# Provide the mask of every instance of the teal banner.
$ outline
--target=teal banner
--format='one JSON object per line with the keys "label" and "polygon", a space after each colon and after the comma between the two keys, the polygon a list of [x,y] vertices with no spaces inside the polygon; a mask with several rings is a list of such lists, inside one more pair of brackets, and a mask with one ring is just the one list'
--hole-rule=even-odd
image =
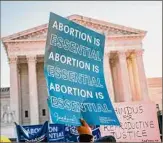
{"label": "teal banner", "polygon": [[104,77],[103,66],[104,47],[105,41],[105,36],[87,28],[74,22],[50,12],[50,17],[46,44],[44,62],[44,72],[46,80],[48,92],[48,105],[50,112],[52,123],[67,124],[76,126],[80,125],[79,119],[82,118],[86,120],[88,124],[93,125],[119,125],[119,122],[115,113],[111,102],[109,96],[106,86]]}

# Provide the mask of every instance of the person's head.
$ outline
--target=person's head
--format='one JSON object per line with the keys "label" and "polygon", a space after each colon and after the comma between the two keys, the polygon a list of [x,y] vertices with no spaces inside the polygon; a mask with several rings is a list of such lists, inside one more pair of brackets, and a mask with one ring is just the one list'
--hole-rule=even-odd
{"label": "person's head", "polygon": [[114,136],[106,136],[101,138],[96,142],[116,142],[116,140]]}

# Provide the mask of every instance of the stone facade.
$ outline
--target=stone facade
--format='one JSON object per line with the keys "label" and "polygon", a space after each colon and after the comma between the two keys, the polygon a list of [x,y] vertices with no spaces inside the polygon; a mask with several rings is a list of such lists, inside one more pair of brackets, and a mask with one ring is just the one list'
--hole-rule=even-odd
{"label": "stone facade", "polygon": [[[8,56],[10,68],[10,108],[14,114],[14,121],[20,124],[38,124],[42,123],[46,120],[49,120],[49,116],[48,109],[46,102],[47,96],[46,83],[44,78],[43,69],[43,60],[45,49],[45,45],[47,33],[48,23],[40,26],[36,27],[2,38],[2,41]],[[144,69],[143,58],[143,49],[142,40],[146,34],[146,31],[119,25],[111,23],[77,15],[72,15],[67,18],[84,26],[94,30],[101,33],[105,34],[106,40],[105,46],[104,67],[105,79],[110,95],[112,102],[119,102],[142,101],[149,101],[148,89],[147,82]]]}
{"label": "stone facade", "polygon": [[29,91],[28,76],[29,78],[28,73],[28,65],[25,63],[21,63],[19,66],[20,71],[19,72],[20,76],[19,80],[20,78],[20,94],[18,95],[21,95],[21,112],[22,122],[21,120],[22,124],[24,124],[25,125],[30,123],[30,113],[26,113],[28,114],[28,118],[26,115],[25,117],[25,112],[30,112],[29,108],[30,104],[29,99]]}
{"label": "stone facade", "polygon": [[151,100],[152,101],[159,105],[159,109],[162,110],[162,77],[158,77],[156,78],[148,78],[147,80],[149,92],[149,96]]}
{"label": "stone facade", "polygon": [[[39,119],[40,123],[42,123],[47,120],[49,120],[49,114],[47,105],[46,101],[47,97],[47,93],[45,79],[43,73],[43,63],[38,65],[37,66],[37,80],[38,86],[39,104]],[[21,111],[22,120],[22,124],[25,125],[29,125],[30,123],[30,115],[29,117],[25,117],[25,111],[30,111],[29,104],[29,98],[28,93],[29,95],[28,88],[28,78],[27,65],[25,64],[21,64],[21,73],[20,71],[21,79],[21,83],[22,89],[21,87],[21,92],[22,98],[21,96],[22,104]],[[10,88],[8,87],[6,88],[1,88],[1,97],[0,95],[1,103],[1,126],[5,127],[7,126],[12,125],[13,121],[11,120],[12,118],[11,110],[10,105]],[[162,110],[162,78],[160,77],[156,78],[147,78],[148,88],[150,100],[159,105],[159,109]],[[44,108],[46,112],[46,116],[42,116],[42,112]],[[114,97],[110,97],[113,102],[115,101]],[[108,88],[110,92],[108,93],[111,93],[111,90],[108,86]],[[109,78],[108,80],[108,84],[109,82]],[[13,116],[14,118],[14,113]]]}
{"label": "stone facade", "polygon": [[[39,106],[39,115],[42,115],[40,116],[39,117],[39,122],[42,123],[43,123],[47,120],[49,120],[49,115],[47,103],[46,100],[47,102],[47,95],[48,97],[47,92],[46,84],[43,71],[43,63],[41,63],[37,65],[37,84],[38,92],[39,98],[38,96]],[[43,110],[46,112],[44,117],[43,115]]]}

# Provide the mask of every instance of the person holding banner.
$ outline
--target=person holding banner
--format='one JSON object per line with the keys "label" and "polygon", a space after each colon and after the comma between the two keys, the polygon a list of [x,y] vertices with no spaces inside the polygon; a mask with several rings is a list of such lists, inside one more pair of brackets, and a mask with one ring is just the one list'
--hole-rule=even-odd
{"label": "person holding banner", "polygon": [[[81,119],[80,120],[80,121],[82,125],[82,126],[77,127],[77,130],[80,136],[79,137],[79,141],[82,142],[94,142],[94,140],[90,126],[87,124],[85,120]],[[106,136],[104,137],[103,137],[96,141],[97,142],[116,142],[116,140],[114,136]]]}
{"label": "person holding banner", "polygon": [[85,120],[81,119],[80,120],[80,121],[82,125],[82,126],[77,127],[77,130],[80,136],[79,137],[79,141],[82,142],[93,142],[94,140],[91,129],[88,124],[87,124]]}

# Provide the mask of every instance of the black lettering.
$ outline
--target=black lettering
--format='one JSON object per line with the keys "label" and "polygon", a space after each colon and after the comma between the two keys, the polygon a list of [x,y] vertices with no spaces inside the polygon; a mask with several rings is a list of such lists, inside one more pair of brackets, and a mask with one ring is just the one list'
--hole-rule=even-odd
{"label": "black lettering", "polygon": [[140,125],[140,130],[142,127],[142,121],[139,121]]}
{"label": "black lettering", "polygon": [[117,136],[116,137],[117,139],[121,139],[122,137],[121,132],[119,132],[119,137],[118,135],[118,131],[116,134]]}
{"label": "black lettering", "polygon": [[132,139],[132,135],[130,135],[134,132],[132,131],[127,131],[127,132],[129,135],[130,139]]}
{"label": "black lettering", "polygon": [[138,126],[139,122],[136,122],[136,129],[139,129],[139,124]]}
{"label": "black lettering", "polygon": [[136,131],[136,136],[139,137],[143,137],[138,133],[141,131]]}
{"label": "black lettering", "polygon": [[149,126],[148,121],[145,121],[144,124],[145,124],[145,128],[148,128]]}
{"label": "black lettering", "polygon": [[132,114],[132,108],[130,107],[126,107],[127,109],[128,114]]}
{"label": "black lettering", "polygon": [[128,128],[129,131],[131,128],[131,122],[127,122]]}
{"label": "black lettering", "polygon": [[138,107],[134,108],[133,106],[133,112],[134,114],[138,114],[138,109],[139,111]]}
{"label": "black lettering", "polygon": [[154,124],[153,121],[150,121],[150,128],[154,128]]}
{"label": "black lettering", "polygon": [[140,114],[143,113],[143,107],[141,106],[139,106],[139,112]]}
{"label": "black lettering", "polygon": [[146,130],[142,130],[142,135],[143,137],[147,137],[147,133]]}
{"label": "black lettering", "polygon": [[108,126],[104,126],[104,131],[109,131]]}
{"label": "black lettering", "polygon": [[123,125],[124,124],[120,122],[120,128],[124,130]]}
{"label": "black lettering", "polygon": [[123,139],[126,139],[127,137],[126,133],[124,131],[123,133]]}

